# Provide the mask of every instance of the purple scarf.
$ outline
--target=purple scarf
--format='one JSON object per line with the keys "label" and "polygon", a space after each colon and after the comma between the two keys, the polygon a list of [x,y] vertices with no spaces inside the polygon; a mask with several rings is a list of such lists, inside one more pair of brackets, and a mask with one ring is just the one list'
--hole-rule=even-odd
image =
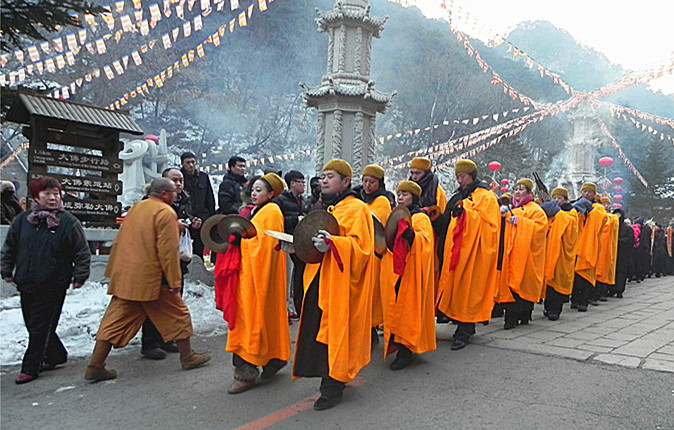
{"label": "purple scarf", "polygon": [[48,227],[52,228],[59,227],[60,221],[57,216],[57,213],[64,212],[64,208],[61,202],[56,208],[45,208],[39,205],[35,201],[31,201],[31,213],[27,215],[27,221],[32,224],[37,225],[41,219],[45,220]]}
{"label": "purple scarf", "polygon": [[526,196],[521,199],[513,199],[513,207],[516,208],[520,207],[525,205],[533,200],[533,197],[529,194],[526,195]]}

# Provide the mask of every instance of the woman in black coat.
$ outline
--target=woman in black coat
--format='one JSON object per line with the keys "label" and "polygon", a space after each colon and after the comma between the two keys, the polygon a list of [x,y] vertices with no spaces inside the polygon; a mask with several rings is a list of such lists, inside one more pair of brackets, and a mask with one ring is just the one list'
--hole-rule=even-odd
{"label": "woman in black coat", "polygon": [[626,280],[630,277],[632,272],[634,243],[635,243],[634,233],[631,227],[625,224],[624,219],[624,212],[620,209],[616,209],[613,213],[619,215],[619,232],[615,281],[614,285],[609,286],[609,296],[615,296],[622,299],[625,290]]}
{"label": "woman in black coat", "polygon": [[15,381],[18,385],[37,379],[40,371],[52,369],[67,361],[67,352],[56,332],[67,289],[72,282],[74,288],[80,288],[89,276],[90,264],[90,251],[80,222],[72,215],[64,211],[61,198],[61,186],[55,178],[43,177],[32,182],[29,187],[32,199],[31,208],[15,217],[11,225],[1,252],[1,274],[5,281],[15,283],[20,294],[23,318],[30,337],[23,360],[21,372]]}

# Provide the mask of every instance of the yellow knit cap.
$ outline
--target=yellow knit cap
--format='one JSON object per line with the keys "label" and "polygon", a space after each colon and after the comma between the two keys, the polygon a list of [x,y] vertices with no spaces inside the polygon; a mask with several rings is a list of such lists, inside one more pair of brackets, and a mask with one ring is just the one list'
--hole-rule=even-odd
{"label": "yellow knit cap", "polygon": [[406,180],[400,182],[398,186],[397,191],[405,191],[417,196],[421,196],[422,190],[420,186],[416,183],[412,181]]}
{"label": "yellow knit cap", "polygon": [[519,185],[523,185],[528,188],[529,191],[532,191],[534,187],[533,181],[531,179],[527,178],[521,178],[521,179],[517,181],[516,186]]}
{"label": "yellow knit cap", "polygon": [[344,177],[352,178],[353,174],[352,169],[349,163],[344,160],[340,159],[333,159],[324,165],[323,171],[330,170],[335,171]]}
{"label": "yellow knit cap", "polygon": [[455,174],[461,173],[470,174],[477,170],[477,168],[476,164],[472,161],[468,159],[463,159],[456,162],[455,167]]}
{"label": "yellow knit cap", "polygon": [[595,192],[597,191],[597,187],[596,184],[589,182],[585,183],[584,183],[581,188],[581,191],[587,189],[588,189]]}
{"label": "yellow knit cap", "polygon": [[274,173],[268,173],[260,178],[268,183],[271,187],[276,196],[282,194],[285,188],[284,183],[281,177]]}
{"label": "yellow knit cap", "polygon": [[418,169],[421,170],[426,171],[430,170],[432,163],[430,159],[421,157],[414,157],[410,163],[410,168]]}
{"label": "yellow knit cap", "polygon": [[554,188],[552,192],[551,197],[560,196],[562,196],[568,199],[568,193],[567,189],[560,187],[556,187],[558,188]]}
{"label": "yellow knit cap", "polygon": [[601,197],[601,201],[602,205],[604,203],[611,203],[611,201],[609,197]]}
{"label": "yellow knit cap", "polygon": [[500,197],[502,198],[506,198],[511,200],[513,199],[513,195],[511,193],[507,192],[505,193]]}
{"label": "yellow knit cap", "polygon": [[385,170],[381,167],[377,165],[372,164],[367,166],[363,169],[362,176],[368,176],[373,177],[377,179],[383,179],[385,175]]}

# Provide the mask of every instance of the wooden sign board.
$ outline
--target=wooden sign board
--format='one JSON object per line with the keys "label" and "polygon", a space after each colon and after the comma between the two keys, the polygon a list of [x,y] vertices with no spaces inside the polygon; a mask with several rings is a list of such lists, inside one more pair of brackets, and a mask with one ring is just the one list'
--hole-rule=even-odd
{"label": "wooden sign board", "polygon": [[[123,190],[123,186],[121,181],[112,179],[89,177],[83,177],[53,174],[49,173],[48,175],[58,180],[65,191],[83,192],[93,194],[121,195]],[[31,172],[30,177],[31,181],[43,176],[45,176],[41,173],[35,172]]]}
{"label": "wooden sign board", "polygon": [[93,215],[111,217],[117,217],[121,215],[122,211],[121,203],[99,200],[84,200],[66,197],[63,200],[64,209],[74,215]]}
{"label": "wooden sign board", "polygon": [[104,157],[93,155],[84,154],[45,149],[39,149],[31,147],[29,151],[29,163],[88,170],[113,173],[121,173],[123,169],[123,162],[117,157]]}

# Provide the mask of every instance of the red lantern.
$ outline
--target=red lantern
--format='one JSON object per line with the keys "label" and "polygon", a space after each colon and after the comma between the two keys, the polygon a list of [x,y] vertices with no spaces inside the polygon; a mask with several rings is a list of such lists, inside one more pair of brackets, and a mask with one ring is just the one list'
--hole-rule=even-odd
{"label": "red lantern", "polygon": [[623,178],[619,177],[617,177],[612,181],[616,184],[622,184],[623,182]]}
{"label": "red lantern", "polygon": [[610,157],[603,157],[598,160],[599,165],[606,168],[611,166],[613,163],[613,159]]}
{"label": "red lantern", "polygon": [[623,207],[621,203],[614,203],[613,206],[614,209],[619,209]]}
{"label": "red lantern", "polygon": [[507,187],[503,187],[499,190],[503,193],[505,193],[509,191],[509,188]]}
{"label": "red lantern", "polygon": [[623,191],[623,188],[620,186],[614,186],[613,191],[614,189],[614,191],[619,193]]}
{"label": "red lantern", "polygon": [[158,144],[159,142],[159,138],[157,136],[153,135],[147,135],[142,139],[145,140],[149,140],[153,141]]}
{"label": "red lantern", "polygon": [[498,170],[501,168],[501,163],[500,163],[497,161],[493,161],[488,164],[488,168],[493,171]]}
{"label": "red lantern", "polygon": [[501,182],[502,185],[507,185],[509,184],[509,180],[507,179],[502,179]]}
{"label": "red lantern", "polygon": [[619,194],[615,194],[613,197],[613,200],[617,201],[621,201],[623,198],[623,196]]}

